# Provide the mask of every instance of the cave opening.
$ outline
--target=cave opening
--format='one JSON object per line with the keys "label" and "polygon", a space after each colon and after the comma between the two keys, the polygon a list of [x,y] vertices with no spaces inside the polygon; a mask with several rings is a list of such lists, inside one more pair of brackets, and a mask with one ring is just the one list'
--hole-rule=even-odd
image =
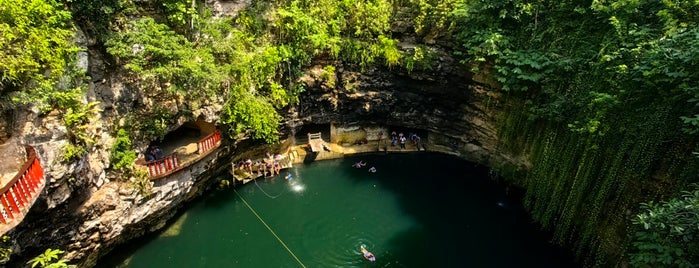
{"label": "cave opening", "polygon": [[[189,121],[184,123],[176,129],[168,133],[160,140],[154,140],[149,143],[149,148],[154,147],[160,148],[162,156],[176,153],[183,155],[188,155],[196,153],[198,149],[197,144],[199,141],[216,131],[216,125],[201,119],[194,121]],[[144,157],[148,153],[148,149],[144,153]]]}

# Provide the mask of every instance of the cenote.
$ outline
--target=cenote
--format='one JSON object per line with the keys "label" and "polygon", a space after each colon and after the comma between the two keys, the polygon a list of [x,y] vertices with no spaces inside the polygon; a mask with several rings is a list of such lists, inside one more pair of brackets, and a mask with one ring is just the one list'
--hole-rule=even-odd
{"label": "cenote", "polygon": [[[192,203],[162,231],[118,248],[98,263],[98,267],[474,267],[578,267],[569,251],[547,243],[551,237],[533,224],[522,208],[516,194],[508,195],[505,189],[489,176],[487,167],[475,165],[452,156],[432,153],[358,155],[341,159],[315,162],[290,169],[275,178],[260,179],[240,187],[214,191]],[[371,264],[362,257],[360,250],[362,243],[376,255],[377,261]],[[368,163],[363,169],[352,168],[352,164],[361,160]],[[294,178],[288,182],[282,177],[289,172]],[[371,173],[366,170],[374,165],[379,172]]]}

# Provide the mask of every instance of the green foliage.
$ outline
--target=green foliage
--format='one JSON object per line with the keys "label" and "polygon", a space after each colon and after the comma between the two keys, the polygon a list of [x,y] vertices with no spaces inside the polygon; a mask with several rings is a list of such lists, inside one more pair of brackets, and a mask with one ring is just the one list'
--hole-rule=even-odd
{"label": "green foliage", "polygon": [[162,4],[165,9],[165,14],[167,14],[168,21],[171,26],[175,28],[184,29],[193,29],[195,23],[199,18],[196,8],[195,2],[190,0],[161,0]]}
{"label": "green foliage", "polygon": [[120,128],[117,132],[116,138],[111,150],[111,154],[110,159],[111,165],[114,170],[123,171],[130,169],[134,162],[137,157],[136,153],[132,148],[132,144],[130,138],[125,130]]}
{"label": "green foliage", "polygon": [[330,65],[326,65],[322,70],[322,72],[320,78],[325,81],[326,85],[330,88],[334,88],[335,87],[335,83],[337,79],[335,66]]}
{"label": "green foliage", "polygon": [[631,264],[636,267],[695,267],[699,260],[699,185],[694,185],[692,190],[684,192],[682,196],[658,203],[652,201],[641,204],[641,213],[633,220],[634,230],[632,237],[633,249],[631,253]]}
{"label": "green foliage", "polygon": [[153,184],[150,180],[150,175],[148,171],[144,169],[132,169],[128,175],[130,186],[131,188],[136,190],[142,197],[147,198],[153,194],[152,190]]}
{"label": "green foliage", "polygon": [[68,66],[78,49],[71,41],[73,34],[70,12],[64,10],[59,2],[52,0],[1,0],[0,5],[0,49],[0,92],[2,96],[8,97],[15,103],[36,103],[40,107],[47,105],[51,105],[50,100],[54,94],[59,94],[62,88],[58,87],[59,81],[65,74]]}
{"label": "green foliage", "polygon": [[279,32],[277,41],[284,43],[293,48],[293,53],[299,64],[308,64],[311,57],[324,53],[364,67],[371,65],[378,59],[383,59],[385,64],[390,67],[398,65],[401,58],[397,48],[397,42],[390,37],[390,20],[393,13],[393,8],[390,2],[385,0],[362,0],[332,1],[324,0],[308,4],[301,1],[290,1],[289,5],[277,9],[273,23],[275,27],[274,31]]}
{"label": "green foliage", "polygon": [[100,111],[98,107],[99,102],[93,102],[86,104],[68,108],[63,117],[63,121],[67,129],[69,144],[68,142],[64,148],[63,160],[70,161],[78,159],[85,155],[87,151],[95,142],[94,123],[93,121]]}
{"label": "green foliage", "polygon": [[503,54],[498,58],[501,64],[496,67],[498,75],[497,81],[504,85],[502,89],[507,91],[514,88],[519,90],[526,91],[531,87],[536,87],[544,78],[553,75],[558,66],[554,63],[557,61],[557,55],[553,54],[543,54],[538,51],[513,51],[505,50]]}
{"label": "green foliage", "polygon": [[85,147],[81,146],[71,143],[67,143],[62,147],[63,151],[62,160],[66,162],[68,162],[82,158],[86,153],[87,155],[87,150]]}
{"label": "green foliage", "polygon": [[0,241],[0,264],[2,264],[7,263],[10,259],[11,253],[13,252],[9,245],[8,246],[9,236],[5,235],[3,235]]}
{"label": "green foliage", "polygon": [[124,68],[141,78],[140,84],[156,92],[166,90],[162,93],[177,93],[190,97],[215,92],[222,79],[220,69],[215,66],[213,55],[204,49],[197,49],[183,36],[171,30],[166,25],[157,23],[154,19],[146,17],[135,21],[130,25],[131,29],[116,35],[105,43],[108,52],[115,56],[124,64]]}
{"label": "green foliage", "polygon": [[699,164],[691,154],[699,125],[699,67],[696,60],[699,56],[698,3],[687,1],[593,1],[588,4],[577,1],[545,1],[499,0],[495,1],[463,0],[456,4],[451,28],[458,45],[455,52],[477,72],[485,71],[493,74],[514,104],[501,117],[498,131],[502,148],[531,157],[532,167],[523,182],[527,189],[525,203],[535,219],[545,227],[553,229],[555,242],[574,244],[577,253],[592,265],[620,265],[628,238],[621,236],[629,222],[622,215],[636,209],[634,204],[668,194],[678,186],[697,181],[696,174]]}
{"label": "green foliage", "polygon": [[260,97],[248,95],[243,97],[229,107],[228,109],[224,110],[224,120],[231,122],[237,122],[232,130],[236,133],[242,133],[249,129],[253,129],[256,131],[250,135],[256,139],[262,139],[269,143],[278,141],[278,126],[281,118],[271,104]]}
{"label": "green foliage", "polygon": [[126,0],[66,0],[67,4],[71,11],[75,20],[82,26],[84,30],[93,36],[95,36],[101,41],[105,41],[111,32],[112,26],[112,21],[118,18],[121,20],[125,20],[127,18],[119,16],[123,13],[130,14],[129,10],[133,11],[135,7],[132,1]]}
{"label": "green foliage", "polygon": [[126,119],[128,125],[131,133],[135,133],[140,137],[147,137],[153,139],[158,139],[160,140],[164,138],[168,131],[168,126],[172,121],[175,115],[174,115],[164,107],[160,106],[156,106],[149,111],[144,111],[132,114]]}
{"label": "green foliage", "polygon": [[52,249],[48,248],[45,252],[32,259],[28,262],[32,268],[36,267],[49,268],[62,268],[71,267],[71,265],[68,265],[66,261],[62,259],[59,259],[59,255],[64,253],[64,251],[57,249]]}
{"label": "green foliage", "polygon": [[415,70],[431,70],[432,68],[431,62],[432,63],[436,57],[427,47],[421,46],[417,46],[413,49],[412,54],[408,55],[406,54],[403,59],[403,62],[405,62],[405,68],[409,73]]}
{"label": "green foliage", "polygon": [[410,0],[411,10],[417,13],[413,19],[416,34],[418,34],[429,39],[435,36],[443,35],[448,33],[449,24],[453,19],[453,11],[457,0]]}

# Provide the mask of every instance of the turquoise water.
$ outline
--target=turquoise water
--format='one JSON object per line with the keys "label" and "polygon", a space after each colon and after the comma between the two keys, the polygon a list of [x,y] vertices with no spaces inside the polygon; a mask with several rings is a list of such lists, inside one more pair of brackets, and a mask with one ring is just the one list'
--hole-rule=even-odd
{"label": "turquoise water", "polygon": [[[321,161],[295,167],[281,174],[290,173],[294,178],[288,182],[281,176],[265,179],[234,189],[215,191],[193,203],[163,231],[119,248],[99,263],[98,267],[376,267],[578,267],[566,251],[547,243],[549,237],[532,224],[521,208],[518,198],[506,194],[504,189],[488,177],[487,170],[451,156],[426,153],[411,154],[365,155],[336,160]],[[360,250],[362,243],[375,254],[377,261],[371,264],[362,257]],[[352,164],[361,160],[369,163],[362,169],[353,168]],[[379,170],[373,174],[366,170],[373,165]]]}

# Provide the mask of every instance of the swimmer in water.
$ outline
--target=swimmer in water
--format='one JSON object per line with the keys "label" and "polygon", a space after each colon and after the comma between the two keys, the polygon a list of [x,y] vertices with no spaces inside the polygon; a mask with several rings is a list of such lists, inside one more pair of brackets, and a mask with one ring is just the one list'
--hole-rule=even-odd
{"label": "swimmer in water", "polygon": [[377,171],[375,167],[371,167],[368,171],[372,173],[375,173]]}
{"label": "swimmer in water", "polygon": [[374,255],[366,249],[365,245],[361,245],[360,248],[363,255],[365,259],[366,259],[372,262],[376,261],[376,259]]}

